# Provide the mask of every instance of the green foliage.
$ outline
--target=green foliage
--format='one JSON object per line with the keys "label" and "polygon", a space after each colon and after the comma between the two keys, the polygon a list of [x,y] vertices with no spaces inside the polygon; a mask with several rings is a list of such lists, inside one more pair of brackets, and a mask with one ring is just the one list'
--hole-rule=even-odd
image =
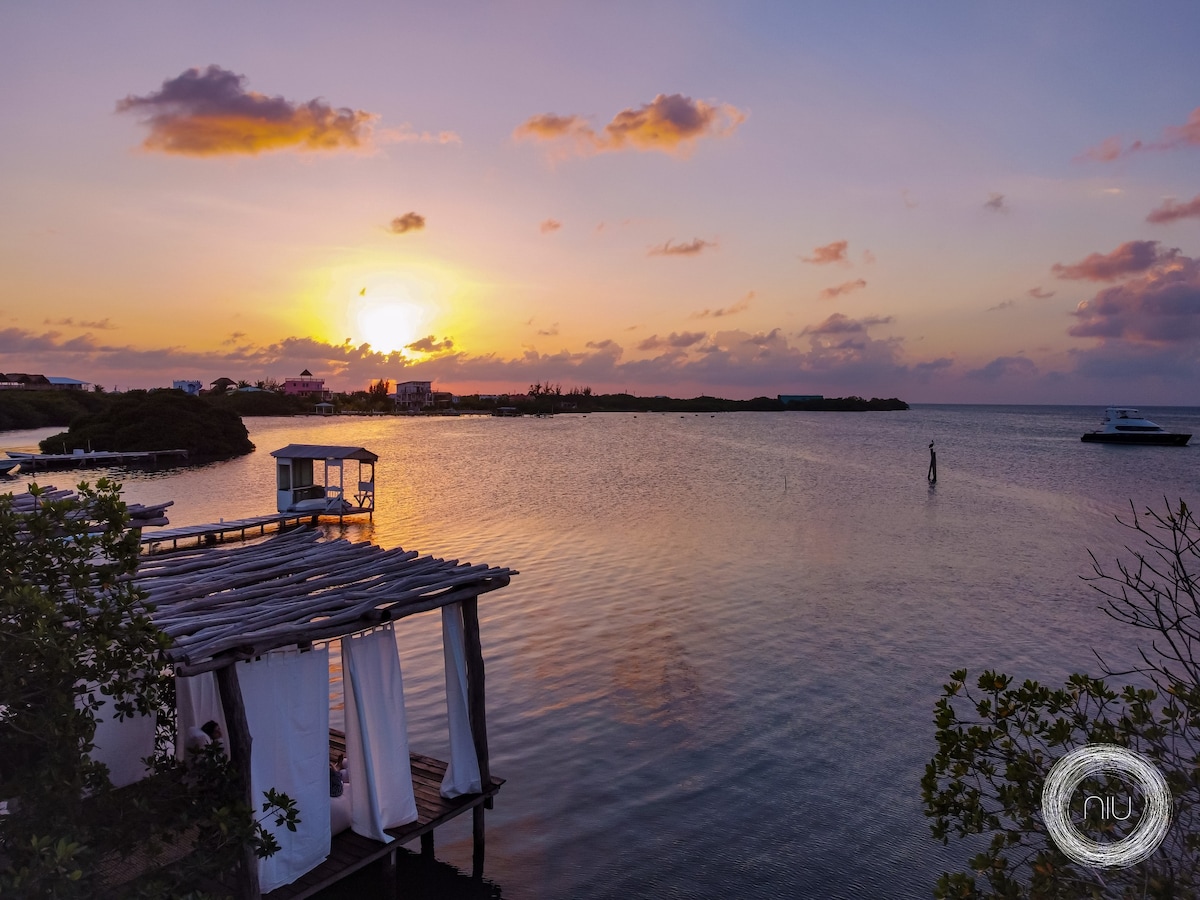
{"label": "green foliage", "polygon": [[[1119,562],[1111,573],[1093,557],[1094,575],[1087,579],[1105,598],[1105,610],[1118,621],[1154,632],[1150,646],[1141,650],[1142,665],[1133,671],[1115,672],[1101,662],[1107,678],[1136,674],[1149,686],[1113,688],[1104,679],[1076,673],[1059,689],[1028,681],[1017,686],[1009,676],[988,670],[969,684],[966,670],[954,672],[934,710],[938,748],[922,780],[923,796],[934,836],[948,844],[953,837],[976,850],[964,872],[942,874],[934,893],[940,898],[1192,897],[1200,888],[1200,611],[1196,573],[1200,572],[1200,530],[1184,502],[1176,509],[1136,516],[1126,525],[1142,539],[1149,551],[1132,551],[1133,563]],[[1041,789],[1051,765],[1069,750],[1091,743],[1121,744],[1149,758],[1165,775],[1174,799],[1173,823],[1161,848],[1148,860],[1131,868],[1098,870],[1078,865],[1062,854],[1047,836],[1041,817]],[[1120,839],[1115,823],[1087,825],[1108,832],[1103,839]]]}
{"label": "green foliage", "polygon": [[0,430],[36,428],[51,426],[66,426],[81,415],[99,412],[106,408],[109,398],[101,393],[73,390],[37,390],[16,389],[0,391]]}
{"label": "green foliage", "polygon": [[[31,512],[15,511],[11,495],[0,495],[0,797],[7,807],[0,819],[0,897],[176,897],[190,895],[196,884],[218,884],[240,860],[242,846],[267,855],[275,845],[239,796],[228,758],[215,745],[183,767],[173,755],[174,689],[164,655],[170,641],[154,624],[144,596],[131,579],[139,559],[137,533],[130,530],[117,484],[102,479],[93,487],[81,483],[78,500],[47,501]],[[151,777],[125,788],[112,788],[105,765],[92,761],[97,715],[152,715],[157,725]],[[164,869],[149,863],[140,877],[116,889],[112,873],[137,867],[124,862],[134,851],[151,862],[173,844],[184,848],[184,857]],[[298,812],[288,798],[272,792],[263,811],[293,828]]]}
{"label": "green foliage", "polygon": [[84,416],[72,421],[69,431],[47,438],[40,443],[44,453],[69,453],[76,449],[117,451],[122,452],[185,449],[193,459],[222,459],[250,452],[255,448],[240,417],[233,410],[175,390],[133,391],[107,397],[108,405],[101,413]]}

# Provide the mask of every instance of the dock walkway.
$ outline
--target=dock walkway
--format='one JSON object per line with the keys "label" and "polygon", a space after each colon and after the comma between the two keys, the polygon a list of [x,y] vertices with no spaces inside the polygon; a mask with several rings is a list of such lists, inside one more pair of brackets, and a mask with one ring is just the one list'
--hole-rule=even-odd
{"label": "dock walkway", "polygon": [[171,549],[177,549],[181,540],[196,539],[197,544],[223,542],[229,535],[236,534],[239,540],[244,540],[249,532],[253,538],[255,529],[261,534],[266,534],[269,528],[281,531],[310,522],[315,525],[320,517],[346,518],[368,512],[367,510],[353,510],[340,513],[307,511],[269,514],[240,519],[234,519],[213,523],[160,529],[150,532],[143,532],[140,540],[141,546],[150,552],[163,548],[160,546],[170,541]]}
{"label": "dock walkway", "polygon": [[146,463],[155,464],[160,460],[186,459],[188,455],[187,449],[128,452],[94,451],[68,454],[23,454],[15,456],[10,453],[8,458],[19,461],[23,470],[28,471],[43,468],[61,468]]}

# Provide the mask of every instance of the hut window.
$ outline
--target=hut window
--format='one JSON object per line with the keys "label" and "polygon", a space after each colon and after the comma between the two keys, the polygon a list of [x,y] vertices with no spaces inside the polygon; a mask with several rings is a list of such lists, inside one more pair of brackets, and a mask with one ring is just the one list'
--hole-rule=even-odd
{"label": "hut window", "polygon": [[314,484],[313,465],[314,461],[311,459],[294,459],[292,462],[292,470],[293,486],[297,488],[311,486]]}
{"label": "hut window", "polygon": [[277,467],[277,490],[282,491],[287,491],[291,489],[291,466],[285,463],[280,463]]}

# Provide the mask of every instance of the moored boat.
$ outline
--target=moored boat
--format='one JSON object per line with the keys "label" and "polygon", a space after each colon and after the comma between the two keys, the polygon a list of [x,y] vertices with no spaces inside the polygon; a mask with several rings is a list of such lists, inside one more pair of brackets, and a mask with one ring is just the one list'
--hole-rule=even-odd
{"label": "moored boat", "polygon": [[1191,434],[1168,432],[1157,424],[1143,417],[1137,409],[1124,407],[1111,407],[1106,409],[1101,431],[1086,432],[1080,439],[1084,442],[1149,445],[1185,446],[1191,438]]}

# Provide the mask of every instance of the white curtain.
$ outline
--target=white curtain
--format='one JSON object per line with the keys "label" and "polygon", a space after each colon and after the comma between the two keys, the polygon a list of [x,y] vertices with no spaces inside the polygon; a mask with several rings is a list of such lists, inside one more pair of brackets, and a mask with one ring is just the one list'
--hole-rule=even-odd
{"label": "white curtain", "polygon": [[394,839],[383,830],[417,820],[418,816],[411,774],[401,669],[393,626],[389,625],[379,631],[341,639],[342,654],[347,765],[352,806],[352,830],[363,836],[386,843]]}
{"label": "white curtain", "polygon": [[[253,804],[261,822],[274,834],[282,850],[268,858],[259,860],[260,887],[263,893],[290,883],[322,862],[330,853],[329,741],[328,726],[328,647],[303,652],[289,651],[273,653],[253,662],[236,664],[252,742],[251,777]],[[290,796],[297,804],[301,820],[295,833],[274,825],[273,817],[262,815],[263,792],[272,788]]]}
{"label": "white curtain", "polygon": [[94,691],[103,704],[95,711],[96,726],[90,758],[108,766],[110,781],[114,787],[122,787],[140,780],[149,773],[143,759],[154,754],[155,717],[137,715],[118,720],[113,699],[101,694],[98,689]]}
{"label": "white curtain", "polygon": [[228,749],[228,730],[214,673],[208,672],[193,677],[177,677],[175,681],[176,689],[177,724],[176,757],[181,760],[186,759],[186,745],[189,728],[198,728],[209,721],[217,721],[223,736],[221,743]]}
{"label": "white curtain", "polygon": [[481,778],[470,725],[466,668],[465,640],[461,603],[455,603],[442,607],[443,642],[450,745],[450,761],[441,786],[441,795],[450,798],[481,791]]}

